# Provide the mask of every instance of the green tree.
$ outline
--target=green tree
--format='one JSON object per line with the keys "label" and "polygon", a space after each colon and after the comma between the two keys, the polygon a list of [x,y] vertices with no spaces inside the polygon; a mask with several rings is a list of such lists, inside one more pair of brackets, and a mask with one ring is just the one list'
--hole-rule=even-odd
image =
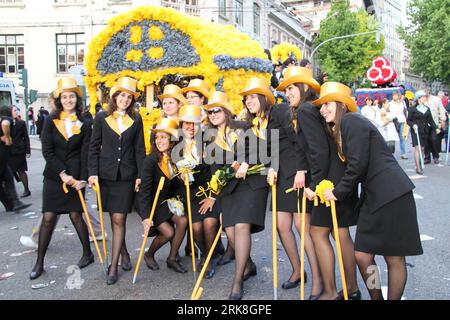
{"label": "green tree", "polygon": [[[326,71],[329,75],[329,80],[350,84],[355,83],[359,85],[364,81],[366,73],[372,62],[374,57],[381,55],[384,48],[384,39],[381,35],[378,43],[376,33],[348,38],[332,40],[320,47],[316,54],[322,70]],[[378,30],[379,26],[374,16],[369,16],[363,9],[352,13],[349,8],[349,0],[332,0],[331,10],[328,14],[327,18],[322,21],[320,28],[320,33],[313,43],[315,47],[327,40],[335,37]]]}
{"label": "green tree", "polygon": [[414,73],[421,74],[427,81],[441,81],[446,83],[450,83],[450,15],[450,1],[434,0],[414,0],[410,2],[407,13],[411,23],[409,26],[399,28],[400,37],[405,41],[406,47],[410,49],[411,53],[411,68]]}

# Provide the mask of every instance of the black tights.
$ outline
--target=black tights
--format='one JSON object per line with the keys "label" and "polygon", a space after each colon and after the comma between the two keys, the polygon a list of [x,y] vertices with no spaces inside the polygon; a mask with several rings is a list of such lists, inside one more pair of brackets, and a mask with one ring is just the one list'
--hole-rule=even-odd
{"label": "black tights", "polygon": [[112,246],[112,254],[109,275],[114,275],[117,271],[119,256],[123,257],[122,258],[122,263],[130,261],[130,256],[127,250],[125,239],[126,233],[126,224],[127,214],[119,213],[112,213],[110,216],[111,220],[111,224],[113,233]]}
{"label": "black tights", "polygon": [[27,173],[25,171],[23,172],[18,172],[19,177],[24,186],[24,190],[25,192],[29,191],[29,186]]}
{"label": "black tights", "polygon": [[[55,226],[57,222],[57,214],[53,212],[44,212],[43,215],[42,222],[40,227],[38,245],[38,254],[36,264],[43,267],[45,255],[51,239]],[[82,244],[83,250],[83,256],[89,256],[93,254],[90,247],[88,231],[87,226],[82,217],[82,214],[77,212],[70,212],[70,218],[75,229]]]}
{"label": "black tights", "polygon": [[[407,280],[407,273],[405,257],[401,256],[384,256],[388,270],[388,300],[400,300],[404,291]],[[355,254],[357,263],[361,274],[363,278],[372,300],[383,300],[383,297],[381,289],[381,283],[378,268],[375,262],[374,255],[356,251]]]}
{"label": "black tights", "polygon": [[235,271],[232,288],[232,293],[239,293],[242,288],[244,274],[245,270],[251,266],[251,260],[250,256],[251,246],[251,225],[247,223],[239,223],[234,226],[225,228],[225,231],[227,235],[229,244],[235,252]]}
{"label": "black tights", "polygon": [[193,224],[193,233],[195,242],[199,248],[204,258],[206,258],[206,256],[209,252],[212,246],[217,230],[217,219],[213,218],[207,218],[204,220]]}

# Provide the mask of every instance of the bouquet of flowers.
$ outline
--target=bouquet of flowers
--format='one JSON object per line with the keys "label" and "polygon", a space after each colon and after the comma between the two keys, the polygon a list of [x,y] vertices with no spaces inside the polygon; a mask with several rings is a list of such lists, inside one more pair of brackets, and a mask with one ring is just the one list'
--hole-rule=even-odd
{"label": "bouquet of flowers", "polygon": [[[230,181],[235,177],[235,173],[239,170],[240,164],[236,162],[231,165],[226,165],[220,169],[217,170],[213,175],[211,179],[208,183],[208,188],[201,193],[206,195],[206,191],[209,191],[209,197],[212,194],[218,195],[228,183]],[[260,164],[261,165],[254,165],[247,170],[247,175],[257,174],[261,173],[264,169],[264,165]]]}
{"label": "bouquet of flowers", "polygon": [[178,216],[183,216],[184,214],[184,207],[183,202],[179,199],[181,198],[171,198],[167,200],[166,200],[168,204],[169,210],[174,214]]}
{"label": "bouquet of flowers", "polygon": [[199,164],[194,159],[188,158],[184,158],[176,163],[176,166],[179,172],[179,174],[185,175],[187,172],[188,176],[189,182],[190,184],[195,181],[193,174],[193,169]]}

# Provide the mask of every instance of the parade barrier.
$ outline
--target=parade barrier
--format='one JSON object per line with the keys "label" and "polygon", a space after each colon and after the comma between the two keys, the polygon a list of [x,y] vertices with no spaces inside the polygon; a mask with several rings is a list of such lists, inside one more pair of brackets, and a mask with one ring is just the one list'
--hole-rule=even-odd
{"label": "parade barrier", "polygon": [[278,273],[277,254],[277,215],[276,196],[277,192],[276,191],[276,183],[273,176],[269,182],[270,187],[271,185],[272,195],[272,247],[273,255],[272,253],[273,259],[273,292],[274,300],[277,300]]}
{"label": "parade barrier", "polygon": [[98,180],[95,180],[94,185],[93,183],[92,189],[96,192],[98,205],[99,217],[101,228],[102,242],[104,258],[105,264],[107,268],[108,265],[108,257],[106,243],[105,231],[104,222],[103,210],[101,197],[100,186]]}
{"label": "parade barrier", "polygon": [[[142,258],[148,238],[148,235],[150,231],[151,226],[144,235],[139,255],[134,274],[132,283],[135,284],[138,272],[139,272],[141,262]],[[149,218],[150,222],[150,226],[152,225],[153,219],[160,193],[163,188],[165,180],[165,178],[161,177],[159,181],[159,182],[154,200],[152,206]]]}
{"label": "parade barrier", "polygon": [[[93,229],[88,211],[86,205],[83,194],[81,190],[77,190],[80,200],[86,219],[91,236],[94,242],[95,247],[100,261],[102,265],[102,268],[106,276],[107,270],[105,266],[103,258],[96,239],[94,230]],[[69,191],[65,182],[62,186],[64,192],[67,194]]]}
{"label": "parade barrier", "polygon": [[193,291],[191,295],[191,300],[199,300],[201,297],[204,291],[202,287],[200,287],[201,283],[203,280],[207,268],[209,264],[216,247],[221,235],[222,229],[222,223],[219,227],[219,230],[209,251],[204,264],[201,270],[199,277],[196,282]]}
{"label": "parade barrier", "polygon": [[338,224],[336,212],[335,202],[334,200],[326,201],[324,197],[323,192],[328,189],[334,189],[334,183],[328,180],[322,180],[316,188],[316,192],[320,198],[322,204],[323,202],[329,208],[331,202],[331,211],[333,227],[333,231],[336,244],[336,248],[339,264],[340,273],[341,277],[341,282],[343,290],[344,300],[348,300],[348,296],[345,272],[343,264],[342,252],[341,248],[338,228]]}

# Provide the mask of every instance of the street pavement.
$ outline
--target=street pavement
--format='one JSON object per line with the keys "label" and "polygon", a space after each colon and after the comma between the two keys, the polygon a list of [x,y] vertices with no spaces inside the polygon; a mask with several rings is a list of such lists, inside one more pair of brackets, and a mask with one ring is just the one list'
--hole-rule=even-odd
{"label": "street pavement", "polygon": [[[64,214],[57,225],[45,259],[45,272],[38,280],[30,281],[29,274],[36,258],[36,252],[21,245],[19,239],[21,235],[29,235],[39,219],[41,208],[42,173],[44,166],[39,140],[33,136],[32,141],[32,157],[28,160],[31,195],[23,201],[32,203],[31,207],[20,213],[7,213],[0,207],[0,276],[6,273],[14,273],[11,277],[0,281],[0,300],[13,299],[27,299],[31,300],[46,299],[54,300],[67,299],[71,300],[84,299],[90,300],[101,299],[165,299],[169,300],[190,299],[194,283],[194,273],[179,274],[167,268],[165,262],[169,249],[167,244],[157,253],[156,258],[161,267],[159,271],[150,271],[143,260],[136,284],[132,284],[133,272],[125,272],[120,269],[118,284],[108,287],[92,243],[92,249],[96,256],[96,262],[84,269],[78,271],[75,266],[81,256],[81,245],[68,216]],[[448,199],[449,191],[450,166],[445,164],[445,154],[441,155],[442,165],[427,165],[423,177],[415,174],[411,147],[409,150],[409,160],[398,160],[416,186],[414,192],[417,206],[420,231],[423,242],[424,255],[415,257],[407,257],[408,269],[408,281],[403,297],[408,300],[427,299],[450,299],[450,261],[449,246],[450,240],[449,223],[450,205]],[[266,217],[266,228],[263,232],[253,235],[252,257],[258,267],[258,275],[245,282],[245,292],[244,299],[267,300],[273,299],[272,266],[271,214],[268,210]],[[227,299],[230,292],[234,263],[223,266],[218,266],[216,275],[211,279],[202,281],[204,291],[202,299]],[[281,289],[281,283],[288,279],[291,271],[289,261],[279,241],[278,244],[278,300],[299,300],[299,288],[288,290]],[[128,214],[126,241],[132,258],[133,268],[136,264],[141,244],[143,231],[140,219],[136,213]],[[378,256],[377,261],[382,277],[382,286],[387,287],[387,273],[385,261]],[[184,242],[180,251],[184,265],[191,270],[191,258],[184,256]],[[311,275],[308,263],[305,264],[309,279],[306,285],[306,295],[308,298],[311,288]],[[359,285],[365,299],[369,299],[364,283],[358,273]],[[94,193],[88,188],[88,207],[94,205]],[[105,219],[109,240],[112,234],[109,219]],[[340,288],[339,271],[336,265],[337,282]],[[42,288],[33,290],[32,285],[42,284]],[[20,195],[24,189],[17,183],[17,189]],[[108,249],[111,249],[111,241],[107,241]],[[221,239],[226,243],[224,232]]]}

